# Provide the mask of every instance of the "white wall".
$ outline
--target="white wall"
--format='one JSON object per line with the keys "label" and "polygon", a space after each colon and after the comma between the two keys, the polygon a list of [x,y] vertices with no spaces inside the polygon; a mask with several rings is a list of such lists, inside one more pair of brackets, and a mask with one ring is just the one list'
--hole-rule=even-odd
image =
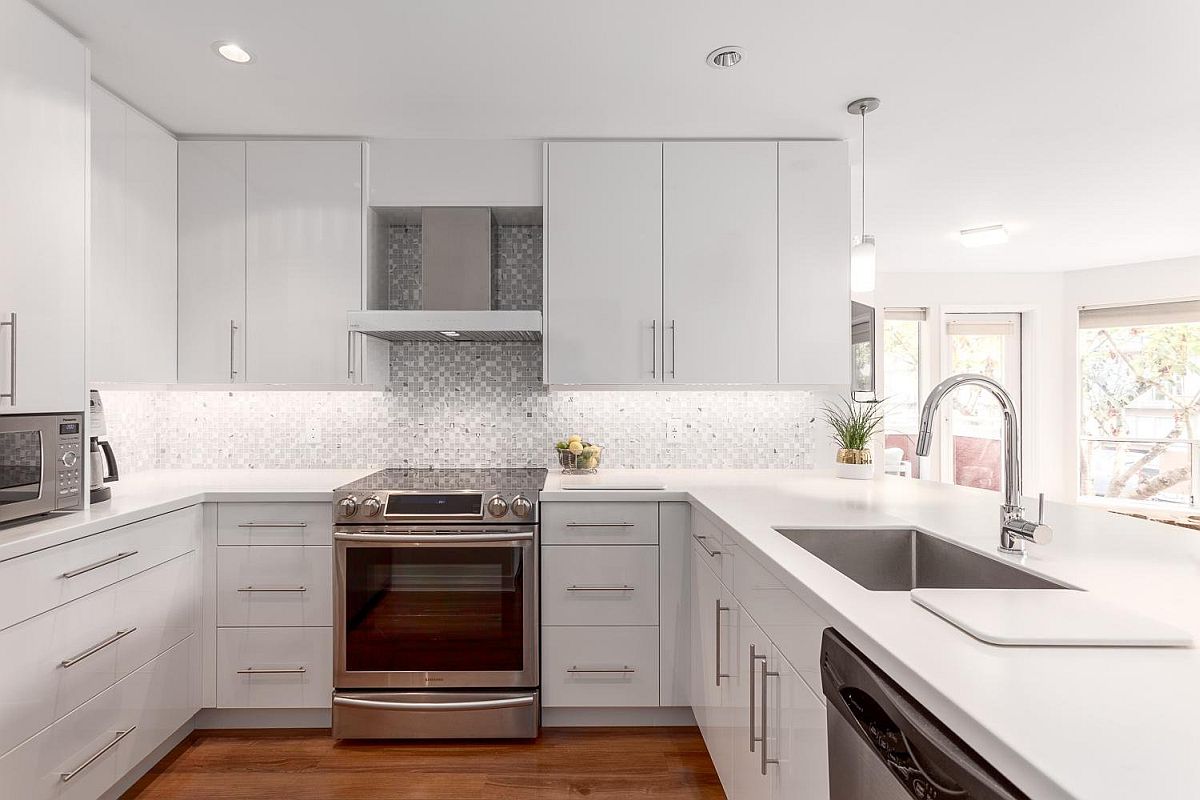
{"label": "white wall", "polygon": [[372,139],[369,144],[369,205],[379,207],[457,206],[542,206],[542,143],[537,140],[416,140]]}

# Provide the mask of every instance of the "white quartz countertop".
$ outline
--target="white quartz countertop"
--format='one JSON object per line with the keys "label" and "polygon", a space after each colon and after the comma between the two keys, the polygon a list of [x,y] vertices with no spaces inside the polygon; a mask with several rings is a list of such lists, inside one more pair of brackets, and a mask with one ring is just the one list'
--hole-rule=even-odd
{"label": "white quartz countertop", "polygon": [[305,501],[330,502],[333,489],[369,474],[374,470],[324,469],[295,469],[291,470],[158,470],[130,475],[111,485],[113,492],[112,499],[83,511],[48,516],[0,528],[0,561],[5,560],[113,528],[203,502]]}
{"label": "white quartz countertop", "polygon": [[[551,474],[542,501],[687,500],[743,539],[746,550],[978,752],[1035,800],[1064,799],[1200,798],[1200,649],[1071,647],[1003,647],[980,642],[911,601],[907,592],[870,592],[779,534],[775,528],[917,527],[1001,559],[1014,559],[997,553],[1000,499],[997,493],[892,477],[871,481],[838,480],[827,473],[783,471],[655,470],[667,488],[659,491],[562,491],[560,475]],[[1030,545],[1022,567],[1088,590],[1116,605],[1184,628],[1200,639],[1200,536],[1195,532],[1076,506],[1048,503],[1046,518],[1054,529],[1054,541],[1046,546]],[[615,481],[630,478],[628,472],[606,471]]]}

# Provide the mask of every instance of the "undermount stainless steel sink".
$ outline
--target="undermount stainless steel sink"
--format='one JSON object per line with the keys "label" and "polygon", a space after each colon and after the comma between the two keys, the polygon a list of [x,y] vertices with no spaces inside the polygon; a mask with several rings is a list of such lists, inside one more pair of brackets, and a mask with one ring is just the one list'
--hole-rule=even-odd
{"label": "undermount stainless steel sink", "polygon": [[874,591],[905,591],[918,588],[1055,589],[1075,588],[1043,578],[977,552],[916,530],[862,529],[828,530],[778,529],[781,534],[865,588]]}

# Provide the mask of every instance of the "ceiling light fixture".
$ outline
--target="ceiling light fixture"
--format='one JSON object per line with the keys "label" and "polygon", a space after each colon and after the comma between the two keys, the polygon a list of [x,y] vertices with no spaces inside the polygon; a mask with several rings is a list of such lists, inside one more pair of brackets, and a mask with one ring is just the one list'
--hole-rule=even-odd
{"label": "ceiling light fixture", "polygon": [[706,59],[706,63],[711,67],[718,69],[726,69],[731,68],[737,65],[744,59],[745,55],[743,48],[736,46],[724,46],[716,49],[709,53]]}
{"label": "ceiling light fixture", "polygon": [[1006,243],[1010,237],[1004,225],[993,225],[991,226],[960,230],[960,240],[963,246],[973,248]]}
{"label": "ceiling light fixture", "polygon": [[252,54],[237,44],[232,42],[214,42],[213,47],[214,51],[227,60],[237,64],[245,64],[251,62],[253,58]]}
{"label": "ceiling light fixture", "polygon": [[442,335],[453,338],[462,336],[458,331],[448,330],[450,331],[439,331]]}
{"label": "ceiling light fixture", "polygon": [[877,109],[880,105],[879,98],[861,98],[847,104],[847,112],[861,117],[862,123],[861,210],[861,223],[860,236],[851,249],[850,282],[852,292],[872,292],[875,287],[876,263],[875,236],[865,234],[866,166],[865,150],[866,129],[865,120],[867,114]]}

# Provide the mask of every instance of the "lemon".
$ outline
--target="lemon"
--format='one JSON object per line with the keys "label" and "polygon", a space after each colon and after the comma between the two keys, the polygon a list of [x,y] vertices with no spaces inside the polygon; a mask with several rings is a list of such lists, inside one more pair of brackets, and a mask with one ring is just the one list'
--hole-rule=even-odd
{"label": "lemon", "polygon": [[581,442],[573,439],[569,441],[567,449],[573,454],[578,455],[582,453],[584,448]]}
{"label": "lemon", "polygon": [[568,443],[573,442],[581,442],[583,438],[579,435],[572,435],[568,437]]}
{"label": "lemon", "polygon": [[598,459],[593,456],[585,459],[582,464],[582,468],[587,469],[596,469],[598,465]]}

